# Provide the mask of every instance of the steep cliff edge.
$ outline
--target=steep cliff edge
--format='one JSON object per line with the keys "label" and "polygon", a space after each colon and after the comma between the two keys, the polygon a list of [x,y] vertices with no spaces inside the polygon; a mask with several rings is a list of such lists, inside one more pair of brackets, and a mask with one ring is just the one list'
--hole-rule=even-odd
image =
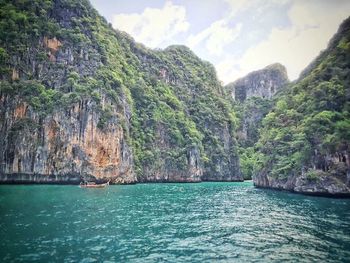
{"label": "steep cliff edge", "polygon": [[[149,52],[142,50],[134,51],[141,61],[142,71],[150,74],[150,79],[146,79],[147,84],[162,88],[167,95],[165,103],[175,111],[182,110],[173,122],[180,122],[178,128],[172,128],[170,133],[161,133],[169,140],[160,140],[166,142],[170,140],[172,147],[158,147],[162,145],[153,145],[150,150],[153,149],[152,161],[143,162],[142,166],[146,168],[157,163],[170,155],[172,160],[177,156],[181,157],[181,153],[185,150],[195,158],[197,165],[200,169],[197,173],[197,178],[203,181],[243,181],[239,166],[239,162],[237,150],[237,144],[234,138],[236,117],[231,106],[225,96],[224,90],[217,78],[215,68],[209,63],[201,60],[188,48],[184,46],[170,46],[163,51]],[[160,125],[175,126],[170,122],[174,115],[167,108],[162,106],[162,112],[156,111],[157,115],[156,124]],[[154,130],[150,129],[148,117],[141,117],[138,122],[152,134]],[[147,110],[141,105],[137,107],[140,115],[154,114],[154,110]],[[142,92],[138,90],[134,97],[140,97]],[[143,172],[144,177],[148,178],[153,176]],[[177,164],[177,173],[181,170]],[[160,155],[155,155],[158,148]],[[145,139],[144,145],[149,148]]]}
{"label": "steep cliff edge", "polygon": [[274,96],[286,88],[289,83],[287,75],[286,69],[282,64],[275,63],[264,68],[253,72],[242,78],[241,78],[234,82],[229,84],[224,87],[227,93],[231,95],[232,104],[239,120],[236,135],[239,147],[240,164],[241,170],[245,179],[251,179],[254,172],[254,168],[256,160],[256,150],[255,145],[259,138],[259,131],[263,119],[271,109],[274,103]]}
{"label": "steep cliff edge", "polygon": [[[116,61],[126,61],[122,53],[106,55],[106,45],[101,45],[101,39],[111,39],[107,35],[114,31],[100,27],[106,24],[87,2],[61,1],[24,1],[18,2],[2,1],[1,6],[0,52],[1,56],[0,111],[0,181],[12,182],[76,183],[84,179],[110,181],[114,183],[131,183],[137,181],[132,168],[133,160],[128,136],[130,128],[130,111],[125,92],[117,76],[122,77],[121,70],[122,65],[117,65]],[[117,41],[107,48],[119,49]]]}
{"label": "steep cliff edge", "polygon": [[16,182],[77,183],[83,179],[107,181],[114,183],[153,182],[198,182],[204,180],[227,181],[242,181],[234,137],[235,119],[231,105],[226,100],[212,65],[201,60],[186,47],[174,46],[162,51],[149,49],[137,43],[128,35],[113,29],[91,6],[88,1],[57,0],[37,1],[1,1],[0,16],[1,20],[0,31],[0,181],[5,182]]}
{"label": "steep cliff edge", "polygon": [[224,87],[232,96],[232,100],[234,101],[235,109],[240,119],[240,125],[238,128],[238,136],[239,141],[242,146],[253,146],[258,139],[258,130],[262,120],[268,112],[272,106],[271,100],[276,93],[282,90],[287,86],[289,82],[286,69],[283,65],[276,63],[264,68],[250,73],[246,76],[239,79],[234,82],[229,84]]}
{"label": "steep cliff edge", "polygon": [[328,46],[302,74],[299,80],[278,97],[276,104],[268,115],[264,118],[258,145],[257,159],[258,167],[253,179],[256,186],[288,190],[308,194],[338,196],[350,196],[350,162],[349,158],[350,124],[349,106],[350,94],[350,17],[341,24],[337,33],[330,42]]}
{"label": "steep cliff edge", "polygon": [[274,63],[260,70],[255,71],[250,73],[246,76],[235,81],[225,86],[226,89],[229,90],[232,96],[233,100],[243,102],[247,99],[254,97],[259,97],[269,99],[289,82],[286,69],[284,66],[278,63]]}

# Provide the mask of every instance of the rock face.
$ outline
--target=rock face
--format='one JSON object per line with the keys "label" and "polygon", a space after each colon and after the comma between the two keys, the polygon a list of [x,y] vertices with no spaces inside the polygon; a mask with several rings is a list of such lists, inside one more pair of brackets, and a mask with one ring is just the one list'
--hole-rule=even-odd
{"label": "rock face", "polygon": [[111,181],[111,183],[130,183],[135,182],[136,178],[132,170],[132,156],[130,147],[126,142],[125,135],[116,118],[112,120],[104,130],[98,129],[99,115],[93,108],[94,102],[88,100],[82,101],[65,110],[58,110],[46,117],[41,117],[25,103],[7,96],[0,96],[1,112],[4,113],[0,128],[2,137],[1,158],[1,175],[0,180],[19,182],[49,182],[63,183],[68,182],[77,183],[84,179],[91,180]]}
{"label": "rock face", "polygon": [[[239,162],[237,150],[237,144],[234,139],[234,126],[231,114],[232,109],[228,104],[224,105],[225,97],[225,93],[216,76],[215,71],[212,65],[200,59],[188,48],[184,46],[171,46],[166,49],[157,53],[147,53],[143,50],[139,50],[135,52],[140,59],[143,71],[149,71],[150,75],[167,85],[171,91],[178,99],[183,108],[183,110],[188,117],[188,121],[194,129],[198,130],[200,138],[200,142],[193,142],[196,150],[196,154],[191,156],[196,157],[196,171],[193,176],[188,180],[195,181],[199,180],[206,181],[242,181],[243,178],[239,168]],[[155,148],[166,149],[172,148],[176,149],[179,145],[171,145],[172,138],[167,138],[168,134],[161,132],[157,129],[156,137],[160,137],[159,141],[169,145],[165,146],[158,143]],[[158,164],[158,167],[170,167],[175,173],[179,173],[179,164],[174,166]],[[150,170],[146,170],[143,174],[149,178],[149,171],[154,171],[154,165]],[[192,151],[193,147],[187,150],[187,157]],[[163,175],[168,174],[164,170],[157,174]],[[193,136],[193,134],[189,134],[184,137]],[[192,162],[187,161],[188,165]],[[146,162],[145,167],[149,166]]]}
{"label": "rock face", "polygon": [[350,82],[349,78],[350,58],[350,17],[341,24],[338,31],[329,43],[327,49],[322,52],[301,75],[298,81],[288,88],[283,96],[276,98],[276,104],[263,121],[259,142],[259,156],[261,164],[253,178],[255,186],[287,190],[295,192],[313,195],[336,196],[350,196],[350,177],[349,116]]}
{"label": "rock face", "polygon": [[[40,4],[40,1],[33,1],[24,6],[9,6],[18,12],[25,11],[30,15],[35,25],[40,27],[40,20],[47,21],[51,32],[47,32],[42,28],[41,36],[37,36],[29,30],[27,39],[22,36],[23,32],[19,28],[18,39],[14,38],[10,41],[5,39],[11,28],[5,23],[2,30],[6,36],[0,41],[7,59],[1,63],[2,68],[0,100],[0,181],[18,183],[78,183],[82,180],[103,181],[111,181],[111,183],[132,183],[137,181],[133,168],[133,157],[129,138],[130,120],[130,112],[125,93],[119,88],[117,83],[111,83],[112,88],[106,89],[108,77],[98,73],[107,69],[111,66],[106,63],[101,50],[93,43],[94,29],[87,27],[80,32],[82,39],[77,43],[70,32],[73,28],[73,20],[88,16],[97,16],[89,4],[85,3],[85,14],[80,7],[72,8],[67,1],[47,1],[48,6]],[[118,100],[111,98],[112,89],[120,91]],[[46,20],[37,15],[33,9],[40,10],[41,14],[47,14]],[[13,75],[9,78],[6,68],[12,69]],[[18,51],[19,42],[27,48]],[[4,21],[9,22],[15,18],[9,16]],[[57,36],[48,36],[55,33],[55,27]]]}
{"label": "rock face", "polygon": [[276,93],[286,88],[289,83],[286,70],[284,66],[280,64],[272,64],[260,70],[253,72],[242,78],[226,86],[225,87],[226,92],[230,94],[235,110],[237,116],[239,120],[239,125],[236,134],[239,147],[240,161],[241,170],[245,179],[251,179],[253,174],[254,164],[256,162],[255,151],[255,145],[259,138],[259,130],[262,124],[262,120],[271,109],[273,105],[273,98]]}
{"label": "rock face", "polygon": [[143,176],[139,178],[139,182],[202,182],[203,168],[199,154],[198,149],[194,148],[187,152],[186,160],[184,161],[186,165],[183,169],[179,169],[179,166],[175,165],[171,161],[164,159],[157,160],[157,164],[155,167],[151,164],[144,166],[143,171]]}
{"label": "rock face", "polygon": [[243,103],[239,105],[240,109],[240,125],[237,132],[237,136],[240,144],[243,147],[251,147],[258,141],[259,137],[259,129],[261,126],[263,119],[266,115],[271,109],[273,105],[271,100],[257,97],[252,98],[248,99]]}
{"label": "rock face", "polygon": [[282,65],[278,63],[267,66],[261,70],[255,71],[250,73],[246,76],[237,80],[234,82],[227,85],[226,87],[231,93],[232,97],[234,100],[242,102],[251,97],[259,97],[269,99],[278,91],[283,87],[289,82],[287,75],[286,68]]}
{"label": "rock face", "polygon": [[21,183],[77,183],[82,180],[107,181],[114,183],[155,182],[197,182],[205,180],[226,181],[242,181],[234,136],[234,120],[231,113],[232,109],[225,99],[223,88],[219,83],[212,65],[201,60],[186,47],[175,46],[162,50],[151,50],[137,43],[128,35],[111,28],[86,0],[49,0],[44,2],[37,0],[26,0],[18,2],[8,1],[1,6],[4,16],[0,25],[0,125],[0,182]]}
{"label": "rock face", "polygon": [[[327,196],[350,197],[350,175],[349,168],[350,166],[348,152],[342,152],[344,153],[339,153],[333,156],[328,156],[327,164],[329,168],[325,169],[323,168],[324,160],[313,158],[319,165],[312,163],[313,167],[304,167],[300,174],[290,174],[289,176],[282,178],[269,175],[269,171],[268,169],[261,171],[258,175],[254,177],[254,185],[258,187],[285,190],[310,195]],[[347,163],[343,161],[347,159]],[[312,169],[312,173],[310,173],[310,169]]]}

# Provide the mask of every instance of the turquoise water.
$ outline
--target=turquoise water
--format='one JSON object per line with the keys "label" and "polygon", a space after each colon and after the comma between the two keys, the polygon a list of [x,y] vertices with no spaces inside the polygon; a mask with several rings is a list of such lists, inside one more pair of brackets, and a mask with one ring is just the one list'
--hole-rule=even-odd
{"label": "turquoise water", "polygon": [[240,183],[161,184],[142,184],[122,186],[111,186],[106,189],[81,189],[77,186],[21,185],[0,186],[0,261],[81,262],[250,262],[312,261],[317,262],[339,262],[350,261],[350,200],[311,197],[267,190],[255,189],[250,182]]}

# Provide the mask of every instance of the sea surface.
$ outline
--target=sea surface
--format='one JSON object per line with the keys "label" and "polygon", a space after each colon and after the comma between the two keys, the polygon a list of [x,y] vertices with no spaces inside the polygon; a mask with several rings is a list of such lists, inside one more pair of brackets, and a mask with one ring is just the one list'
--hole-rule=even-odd
{"label": "sea surface", "polygon": [[285,262],[350,262],[350,200],[306,196],[270,190],[255,189],[251,182],[238,183],[157,184],[143,184],[119,186],[111,186],[105,189],[82,189],[77,186],[33,185],[0,185],[0,262],[22,261],[51,262]]}

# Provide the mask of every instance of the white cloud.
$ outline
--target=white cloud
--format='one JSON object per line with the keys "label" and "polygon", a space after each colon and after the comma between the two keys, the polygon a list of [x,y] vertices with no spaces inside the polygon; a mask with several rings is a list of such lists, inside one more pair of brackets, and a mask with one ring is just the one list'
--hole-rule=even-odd
{"label": "white cloud", "polygon": [[242,12],[247,9],[258,3],[258,0],[223,0],[228,4],[229,4],[231,10],[230,11],[230,16],[233,17],[237,14],[237,13]]}
{"label": "white cloud", "polygon": [[193,48],[205,40],[205,46],[209,53],[213,55],[221,55],[223,51],[224,47],[233,42],[234,40],[239,34],[241,30],[241,24],[236,24],[236,26],[231,28],[225,20],[219,20],[214,22],[207,28],[195,35],[190,35],[187,40],[187,44],[191,48]]}
{"label": "white cloud", "polygon": [[[235,61],[229,58],[217,65],[218,73],[219,77],[226,83],[234,80],[254,70],[260,69],[271,63],[279,62],[286,65],[290,79],[296,79],[301,71],[317,56],[322,49],[326,48],[328,41],[336,31],[340,23],[350,15],[350,2],[346,2],[342,8],[324,2],[314,1],[299,1],[294,1],[289,11],[288,15],[292,25],[284,29],[274,28],[271,32],[267,39],[248,49],[240,59]],[[230,64],[232,69],[230,71]]]}
{"label": "white cloud", "polygon": [[159,47],[163,42],[171,40],[177,35],[188,30],[190,25],[186,19],[186,9],[182,6],[175,5],[168,1],[161,9],[153,8],[147,8],[140,14],[135,13],[131,14],[118,14],[113,16],[113,26],[132,35],[136,41],[141,42],[151,47]]}
{"label": "white cloud", "polygon": [[195,49],[199,45],[205,44],[204,46],[211,56],[212,55],[218,56],[223,55],[224,47],[233,42],[239,35],[241,31],[242,25],[241,23],[238,23],[234,26],[230,26],[229,23],[236,14],[237,12],[242,11],[248,8],[258,0],[224,0],[229,6],[229,14],[226,18],[218,20],[214,22],[208,27],[200,32],[196,34],[191,34],[187,39],[187,44],[190,48]]}
{"label": "white cloud", "polygon": [[238,59],[232,56],[227,56],[226,58],[219,63],[215,65],[218,77],[225,84],[227,84],[234,81],[235,80],[239,77],[243,76],[245,74],[237,67],[239,67],[237,63]]}

